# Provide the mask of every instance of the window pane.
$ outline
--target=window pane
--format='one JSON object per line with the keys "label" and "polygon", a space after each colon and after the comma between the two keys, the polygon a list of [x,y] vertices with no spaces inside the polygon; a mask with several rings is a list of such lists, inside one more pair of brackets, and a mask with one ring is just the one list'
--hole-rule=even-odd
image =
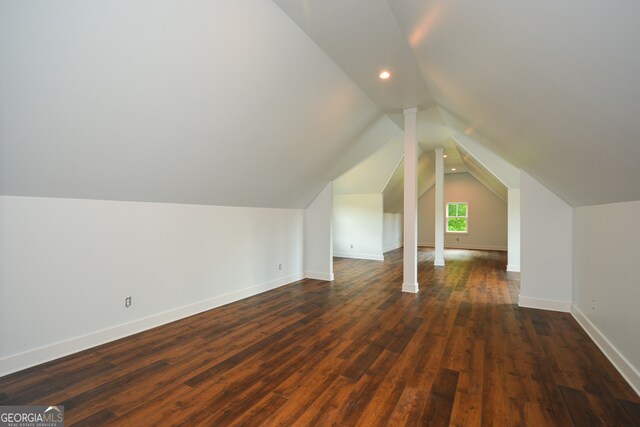
{"label": "window pane", "polygon": [[447,231],[458,232],[466,232],[467,230],[467,220],[464,218],[451,218],[447,219]]}
{"label": "window pane", "polygon": [[458,206],[458,216],[465,217],[467,216],[467,204],[465,203],[460,203]]}
{"label": "window pane", "polygon": [[447,216],[457,216],[457,205],[454,203],[449,203],[447,204],[448,212]]}

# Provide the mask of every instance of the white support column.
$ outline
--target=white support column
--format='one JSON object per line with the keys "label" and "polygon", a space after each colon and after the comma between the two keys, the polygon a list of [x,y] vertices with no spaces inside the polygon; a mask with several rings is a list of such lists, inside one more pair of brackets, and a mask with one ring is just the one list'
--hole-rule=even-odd
{"label": "white support column", "polygon": [[516,272],[520,272],[520,236],[521,232],[520,227],[520,189],[514,189],[508,189],[508,258],[507,271]]}
{"label": "white support column", "polygon": [[417,125],[416,118],[417,108],[404,109],[404,246],[403,279],[402,292],[408,292],[415,293],[419,290],[417,274],[417,152]]}
{"label": "white support column", "polygon": [[443,148],[437,148],[435,151],[435,255],[434,266],[445,266],[444,255],[444,235],[445,231],[444,216],[445,209],[444,204],[444,152]]}

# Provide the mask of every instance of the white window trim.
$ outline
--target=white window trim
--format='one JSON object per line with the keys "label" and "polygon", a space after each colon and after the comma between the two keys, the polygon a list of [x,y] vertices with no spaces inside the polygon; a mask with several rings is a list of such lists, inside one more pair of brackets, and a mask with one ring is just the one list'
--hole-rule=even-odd
{"label": "white window trim", "polygon": [[[445,233],[454,234],[469,234],[469,203],[460,201],[446,201],[445,204],[445,222],[444,226],[445,230]],[[448,216],[448,204],[461,204],[463,203],[467,205],[466,217],[458,217],[459,218],[466,218],[467,222],[467,226],[466,231],[448,231],[448,218],[457,218]]]}

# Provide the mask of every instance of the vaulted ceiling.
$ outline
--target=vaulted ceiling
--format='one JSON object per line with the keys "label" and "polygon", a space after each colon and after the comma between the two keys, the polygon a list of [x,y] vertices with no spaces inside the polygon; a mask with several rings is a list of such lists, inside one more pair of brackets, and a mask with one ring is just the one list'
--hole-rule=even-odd
{"label": "vaulted ceiling", "polygon": [[[26,0],[0,2],[0,194],[273,207],[306,207],[321,188],[396,137],[402,124],[402,109],[416,106],[426,112],[440,106],[465,127],[457,130],[430,120],[419,137],[423,150],[434,144],[452,144],[446,132],[462,132],[533,176],[573,206],[640,199],[640,131],[636,125],[640,110],[640,57],[635,54],[640,36],[640,3],[628,0],[616,2],[538,0],[534,2],[451,0],[273,0],[178,2],[168,0],[39,2]],[[376,77],[382,68],[390,69],[393,78],[383,82]]]}
{"label": "vaulted ceiling", "polygon": [[[454,173],[469,172],[480,182],[506,202],[507,198],[507,186],[499,178],[505,179],[504,164],[496,164],[496,157],[487,158],[486,153],[493,154],[484,148],[485,153],[478,151],[478,143],[458,131],[458,125],[448,113],[436,107],[432,107],[417,114],[417,124],[419,145],[418,172],[417,177],[419,198],[435,184],[435,165],[434,148],[439,147],[445,148],[445,174]],[[404,156],[403,135],[401,134],[376,152],[336,179],[333,186],[334,194],[384,194],[384,211],[394,213],[403,212],[404,182]],[[506,179],[506,183],[517,188],[519,184]],[[509,167],[518,174],[518,169]],[[468,150],[474,151],[473,156]]]}
{"label": "vaulted ceiling", "polygon": [[82,1],[62,0],[54,2],[8,1],[0,2],[0,195],[83,198],[266,207],[305,208],[325,185],[396,136],[401,131],[314,42],[270,0],[180,2],[164,0],[122,1]]}
{"label": "vaulted ceiling", "polygon": [[[632,1],[606,2],[569,0],[560,2],[544,0],[530,2],[457,0],[378,0],[343,2],[275,0],[328,54],[384,111],[399,114],[398,94],[408,93],[413,86],[417,68],[430,94],[418,106],[439,105],[466,124],[464,132],[534,177],[572,205],[583,205],[640,199],[640,175],[636,169],[640,156],[640,131],[636,124],[640,109],[640,56],[635,54],[640,36],[640,3]],[[393,82],[372,83],[380,68],[389,68]],[[381,32],[389,35],[383,44],[377,36]],[[370,10],[375,11],[375,19],[368,20]],[[379,17],[383,10],[389,11],[386,18]],[[403,52],[393,57],[388,51]],[[408,46],[413,57],[405,55]],[[403,34],[397,38],[395,27]]]}

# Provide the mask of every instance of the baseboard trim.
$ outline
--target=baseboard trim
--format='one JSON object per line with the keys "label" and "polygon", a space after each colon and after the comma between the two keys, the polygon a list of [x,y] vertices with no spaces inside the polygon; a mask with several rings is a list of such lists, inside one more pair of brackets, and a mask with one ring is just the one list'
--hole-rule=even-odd
{"label": "baseboard trim", "polygon": [[[485,250],[500,251],[504,252],[508,251],[506,247],[501,246],[479,245],[463,245],[465,244],[455,245],[448,244],[443,247],[446,249],[455,249],[478,250]],[[434,244],[424,243],[419,242],[418,247],[434,248]]]}
{"label": "baseboard trim", "polygon": [[520,265],[507,265],[506,271],[511,272],[520,272]]}
{"label": "baseboard trim", "polygon": [[383,248],[383,253],[384,253],[401,248],[403,247],[403,243],[398,243],[400,244],[392,245],[391,245],[387,247]]}
{"label": "baseboard trim", "polygon": [[327,281],[331,281],[335,280],[334,273],[329,273],[319,272],[307,271],[309,272],[305,272],[305,278],[319,280]]}
{"label": "baseboard trim", "polygon": [[530,297],[519,295],[518,304],[519,307],[547,310],[563,312],[571,312],[571,302],[567,301],[552,300]]}
{"label": "baseboard trim", "polygon": [[419,291],[419,286],[417,282],[415,283],[403,283],[402,287],[402,291],[404,292],[411,293],[418,293]]}
{"label": "baseboard trim", "polygon": [[294,274],[240,290],[222,295],[203,301],[170,310],[123,324],[118,325],[91,333],[52,344],[0,359],[0,377],[34,366],[113,341],[187,317],[243,299],[298,281],[304,279],[304,274]]}
{"label": "baseboard trim", "polygon": [[384,261],[384,257],[383,254],[374,254],[356,253],[352,253],[334,252],[334,257],[345,258],[358,259],[367,260]]}
{"label": "baseboard trim", "polygon": [[578,323],[584,330],[623,377],[640,397],[640,374],[610,341],[606,337],[582,312],[576,305],[571,305],[571,313]]}

